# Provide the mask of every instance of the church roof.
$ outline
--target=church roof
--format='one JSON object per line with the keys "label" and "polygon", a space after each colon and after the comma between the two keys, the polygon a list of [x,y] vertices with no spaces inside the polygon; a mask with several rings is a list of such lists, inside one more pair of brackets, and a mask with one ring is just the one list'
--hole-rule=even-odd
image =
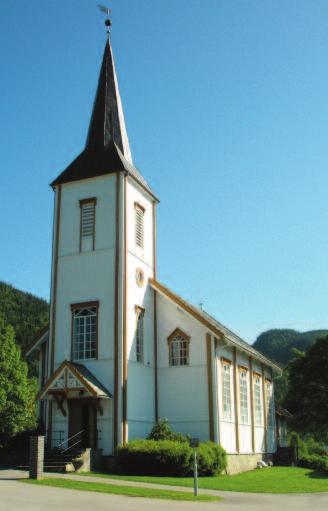
{"label": "church roof", "polygon": [[109,37],[107,38],[93,109],[89,126],[85,148],[65,170],[51,183],[53,187],[60,184],[104,175],[120,171],[126,172],[133,179],[138,182],[140,186],[156,198],[147,182],[133,164],[126,127],[113,56]]}
{"label": "church roof", "polygon": [[149,279],[150,284],[154,289],[174,302],[219,337],[225,339],[232,344],[251,355],[261,362],[271,367],[280,374],[282,371],[281,367],[273,361],[266,357],[255,349],[240,337],[202,309],[196,307],[189,302],[185,300],[168,288],[154,279]]}

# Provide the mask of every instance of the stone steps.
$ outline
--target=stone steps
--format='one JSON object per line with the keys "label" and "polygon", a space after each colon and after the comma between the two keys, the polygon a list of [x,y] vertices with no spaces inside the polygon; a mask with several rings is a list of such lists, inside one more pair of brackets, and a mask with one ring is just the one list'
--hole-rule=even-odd
{"label": "stone steps", "polygon": [[76,449],[69,452],[65,452],[64,450],[53,449],[55,450],[48,450],[45,452],[44,463],[44,470],[51,472],[73,472],[76,470],[75,466],[77,461],[83,456],[84,451],[80,449],[78,450]]}

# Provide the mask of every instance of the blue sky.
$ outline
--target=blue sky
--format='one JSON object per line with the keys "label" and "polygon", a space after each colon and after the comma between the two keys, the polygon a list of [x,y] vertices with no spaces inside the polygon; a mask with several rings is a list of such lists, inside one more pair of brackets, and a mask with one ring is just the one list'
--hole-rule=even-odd
{"label": "blue sky", "polygon": [[[327,327],[328,185],[328,2],[324,0],[114,0],[110,4],[113,10],[112,41],[132,152],[135,162],[161,199],[158,211],[158,278],[195,304],[204,302],[204,308],[251,343],[263,329],[285,327],[303,330]],[[80,152],[84,145],[105,39],[102,17],[93,0],[12,0],[2,5],[0,22],[1,94],[0,134],[1,138],[1,224],[0,279],[44,297],[49,297],[53,194],[48,184]]]}

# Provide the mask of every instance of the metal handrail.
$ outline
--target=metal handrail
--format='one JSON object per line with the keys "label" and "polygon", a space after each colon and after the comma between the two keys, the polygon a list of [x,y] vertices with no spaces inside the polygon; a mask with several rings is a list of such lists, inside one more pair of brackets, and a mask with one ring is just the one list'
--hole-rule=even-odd
{"label": "metal handrail", "polygon": [[64,453],[68,451],[77,445],[81,443],[81,439],[79,440],[62,451],[62,453]]}
{"label": "metal handrail", "polygon": [[86,430],[82,430],[68,438],[62,442],[63,443],[58,444],[57,448],[58,448],[62,445],[66,443],[67,443],[67,445],[70,440],[84,432]]}
{"label": "metal handrail", "polygon": [[[90,430],[84,429],[67,438],[62,441],[64,431],[58,431],[59,435],[59,443],[53,446],[55,449],[59,449],[64,453],[72,449],[78,445],[83,443],[83,434],[88,431],[90,432]],[[101,440],[100,433],[101,435],[101,430],[97,429],[92,430],[95,434],[95,443],[94,447],[98,447],[99,440]],[[53,437],[49,435],[48,431],[47,440],[47,444],[51,445]],[[72,445],[68,445],[72,439],[76,439]]]}

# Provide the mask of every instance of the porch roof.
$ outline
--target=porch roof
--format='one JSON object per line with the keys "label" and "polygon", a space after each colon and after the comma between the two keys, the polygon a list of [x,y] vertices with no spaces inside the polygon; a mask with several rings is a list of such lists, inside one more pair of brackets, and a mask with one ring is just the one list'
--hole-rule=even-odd
{"label": "porch roof", "polygon": [[275,408],[276,414],[277,415],[280,417],[282,417],[288,419],[292,418],[293,416],[288,410],[284,408],[279,405],[276,404]]}
{"label": "porch roof", "polygon": [[93,397],[98,398],[112,398],[112,395],[99,381],[84,365],[72,362],[66,360],[62,363],[48,380],[38,394],[38,399],[43,399],[46,394],[58,392],[64,393],[66,394],[71,391],[84,390]]}

